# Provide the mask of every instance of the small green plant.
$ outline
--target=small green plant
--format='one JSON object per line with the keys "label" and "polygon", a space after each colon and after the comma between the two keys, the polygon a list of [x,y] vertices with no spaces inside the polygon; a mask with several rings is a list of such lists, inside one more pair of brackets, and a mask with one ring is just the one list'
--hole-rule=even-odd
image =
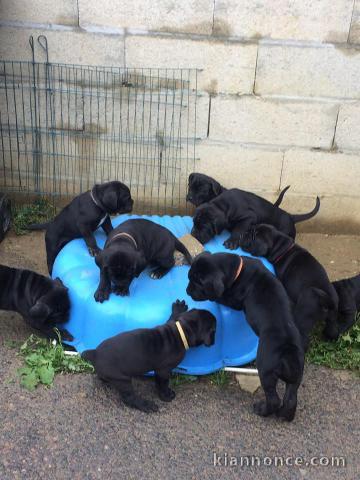
{"label": "small green plant", "polygon": [[13,209],[13,225],[16,235],[22,235],[30,232],[25,228],[29,225],[33,223],[41,223],[53,218],[56,212],[54,206],[47,200],[43,198],[39,198],[30,204],[26,204],[18,206]]}
{"label": "small green plant", "polygon": [[197,381],[198,377],[197,376],[189,375],[184,375],[176,373],[171,376],[170,380],[170,384],[173,388],[185,384],[193,383]]}
{"label": "small green plant", "polygon": [[210,383],[214,385],[222,387],[222,386],[226,386],[228,385],[230,381],[231,375],[230,373],[224,370],[219,370],[210,375],[209,374]]}
{"label": "small green plant", "polygon": [[307,361],[319,365],[324,365],[336,369],[348,369],[360,375],[360,329],[359,312],[358,312],[356,322],[349,331],[348,331],[335,342],[324,341],[321,337],[321,327],[317,328],[313,335],[309,350],[307,353]]}
{"label": "small green plant", "polygon": [[73,373],[94,372],[93,367],[89,363],[82,359],[80,355],[66,355],[59,338],[59,342],[54,342],[48,339],[38,337],[32,334],[20,348],[19,354],[24,359],[25,366],[18,370],[21,385],[29,391],[33,391],[40,384],[48,386],[52,385],[55,375],[59,373]]}

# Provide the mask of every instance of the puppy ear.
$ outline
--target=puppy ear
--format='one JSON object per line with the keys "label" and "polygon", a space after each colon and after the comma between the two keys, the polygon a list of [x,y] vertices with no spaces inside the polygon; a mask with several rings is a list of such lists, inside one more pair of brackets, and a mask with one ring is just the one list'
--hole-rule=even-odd
{"label": "puppy ear", "polygon": [[217,181],[213,179],[211,183],[211,187],[213,192],[215,196],[218,196],[221,192],[221,185]]}
{"label": "puppy ear", "polygon": [[216,298],[218,298],[222,296],[225,290],[225,286],[223,280],[220,278],[216,278],[213,283],[213,290],[215,294]]}
{"label": "puppy ear", "polygon": [[41,318],[45,319],[50,315],[51,311],[49,306],[39,300],[30,308],[29,313],[31,317],[36,318]]}
{"label": "puppy ear", "polygon": [[67,290],[69,289],[67,288],[59,277],[56,277],[54,281],[54,283],[61,287],[66,289]]}
{"label": "puppy ear", "polygon": [[194,178],[195,174],[196,173],[191,173],[189,176],[188,181],[189,185],[191,184]]}
{"label": "puppy ear", "polygon": [[102,199],[102,203],[106,208],[107,210],[111,212],[115,212],[117,210],[118,206],[118,197],[117,192],[108,188],[107,188],[104,193]]}
{"label": "puppy ear", "polygon": [[225,223],[221,217],[222,216],[216,216],[214,220],[214,224],[215,232],[217,235],[221,233],[224,229],[225,227]]}
{"label": "puppy ear", "polygon": [[212,331],[208,332],[207,332],[204,339],[204,345],[208,347],[212,346],[214,342],[213,343],[214,337],[214,332]]}

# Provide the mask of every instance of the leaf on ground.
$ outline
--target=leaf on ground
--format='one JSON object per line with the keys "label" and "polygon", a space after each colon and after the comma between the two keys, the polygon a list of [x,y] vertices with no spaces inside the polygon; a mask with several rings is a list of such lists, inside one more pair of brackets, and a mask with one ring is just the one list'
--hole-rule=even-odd
{"label": "leaf on ground", "polygon": [[39,378],[35,371],[34,370],[22,376],[21,381],[21,385],[25,388],[30,391],[34,391],[39,382]]}
{"label": "leaf on ground", "polygon": [[43,366],[38,369],[38,373],[41,383],[45,384],[46,385],[51,385],[53,381],[55,375],[55,371],[53,367],[50,365],[46,366]]}

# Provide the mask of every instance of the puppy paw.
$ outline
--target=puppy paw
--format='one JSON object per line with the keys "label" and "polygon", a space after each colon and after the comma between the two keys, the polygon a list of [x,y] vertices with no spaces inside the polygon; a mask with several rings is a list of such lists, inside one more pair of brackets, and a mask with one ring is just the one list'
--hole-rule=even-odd
{"label": "puppy paw", "polygon": [[128,287],[116,287],[116,286],[112,288],[112,292],[119,296],[128,296],[130,294],[129,289]]}
{"label": "puppy paw", "polygon": [[234,250],[238,248],[239,246],[239,241],[240,240],[229,237],[223,244],[227,249]]}
{"label": "puppy paw", "polygon": [[102,250],[98,247],[94,248],[88,247],[88,251],[90,255],[90,256],[94,257],[99,254],[99,252]]}
{"label": "puppy paw", "polygon": [[157,268],[150,273],[150,277],[153,279],[160,279],[165,275],[168,273],[169,269],[161,268]]}
{"label": "puppy paw", "polygon": [[149,400],[142,400],[134,407],[137,408],[139,410],[144,412],[147,413],[157,412],[159,409],[158,405],[156,403]]}
{"label": "puppy paw", "polygon": [[266,400],[261,400],[254,403],[253,406],[254,413],[258,414],[257,415],[265,417],[266,416],[270,415],[270,414]]}
{"label": "puppy paw", "polygon": [[276,412],[277,417],[281,418],[289,422],[290,422],[294,419],[296,410],[296,407],[292,408],[287,408],[283,406]]}
{"label": "puppy paw", "polygon": [[160,400],[166,402],[170,402],[174,399],[176,395],[174,391],[172,389],[168,388],[164,391],[158,391]]}
{"label": "puppy paw", "polygon": [[178,300],[172,304],[172,314],[177,315],[185,312],[188,310],[188,306],[183,299],[181,302],[178,298]]}
{"label": "puppy paw", "polygon": [[108,300],[110,295],[110,291],[108,290],[101,290],[97,289],[94,295],[95,301],[98,302],[102,303],[106,300]]}

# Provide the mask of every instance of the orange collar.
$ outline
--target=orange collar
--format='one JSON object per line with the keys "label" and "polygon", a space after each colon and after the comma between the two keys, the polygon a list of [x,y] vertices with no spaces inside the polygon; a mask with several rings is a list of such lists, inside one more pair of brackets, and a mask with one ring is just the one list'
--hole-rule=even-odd
{"label": "orange collar", "polygon": [[241,272],[243,267],[243,259],[240,255],[240,263],[238,269],[237,269],[235,277],[233,283],[237,280],[240,275]]}
{"label": "orange collar", "polygon": [[295,242],[293,243],[280,255],[274,260],[273,265],[279,262],[288,252],[292,250],[292,249],[295,245]]}

